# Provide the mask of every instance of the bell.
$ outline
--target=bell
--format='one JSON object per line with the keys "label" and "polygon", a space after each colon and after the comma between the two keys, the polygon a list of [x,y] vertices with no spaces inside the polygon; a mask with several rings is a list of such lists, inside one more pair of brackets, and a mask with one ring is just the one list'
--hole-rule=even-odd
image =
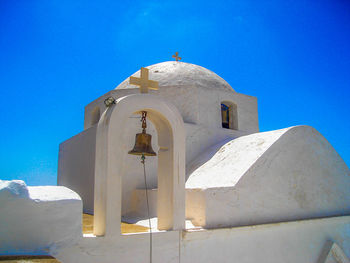
{"label": "bell", "polygon": [[152,136],[144,131],[141,133],[136,134],[134,148],[130,151],[127,153],[134,155],[154,156],[158,155],[153,151],[151,141]]}

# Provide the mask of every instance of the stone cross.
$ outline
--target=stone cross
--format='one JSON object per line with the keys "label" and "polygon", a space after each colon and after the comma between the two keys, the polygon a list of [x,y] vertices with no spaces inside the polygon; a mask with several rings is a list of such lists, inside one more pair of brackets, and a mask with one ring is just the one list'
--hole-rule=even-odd
{"label": "stone cross", "polygon": [[149,80],[149,70],[146,68],[141,67],[141,74],[140,78],[135,77],[131,76],[129,80],[129,83],[133,85],[136,85],[140,87],[140,92],[143,93],[148,93],[148,91],[149,89],[158,90],[158,83],[157,81]]}
{"label": "stone cross", "polygon": [[182,59],[182,58],[178,56],[178,52],[175,52],[175,55],[172,55],[173,59],[174,57],[176,61],[178,61]]}

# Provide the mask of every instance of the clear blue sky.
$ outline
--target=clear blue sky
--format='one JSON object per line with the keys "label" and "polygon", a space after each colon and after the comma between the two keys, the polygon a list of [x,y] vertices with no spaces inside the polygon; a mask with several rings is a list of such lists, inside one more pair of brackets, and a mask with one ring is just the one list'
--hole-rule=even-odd
{"label": "clear blue sky", "polygon": [[184,61],[204,66],[224,78],[238,92],[258,97],[259,118],[261,132],[301,124],[311,125],[323,134],[349,165],[350,161],[350,104],[350,2],[345,0],[313,1],[284,0],[258,1],[241,0],[237,1],[122,1],[0,0],[0,144],[0,179],[23,179],[29,185],[56,184],[58,144],[83,130],[84,106],[113,88],[141,67],[169,60],[175,51],[179,51]]}

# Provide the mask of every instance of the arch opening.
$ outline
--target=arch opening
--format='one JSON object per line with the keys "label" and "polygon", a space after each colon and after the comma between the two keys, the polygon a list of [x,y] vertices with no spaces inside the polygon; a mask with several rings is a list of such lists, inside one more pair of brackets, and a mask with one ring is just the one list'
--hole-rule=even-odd
{"label": "arch opening", "polygon": [[158,155],[157,180],[158,181],[157,198],[157,207],[158,229],[163,230],[176,230],[183,229],[185,224],[185,132],[182,117],[175,107],[153,95],[142,95],[137,94],[124,97],[118,100],[116,104],[108,108],[103,114],[98,124],[97,132],[96,151],[95,173],[94,234],[98,236],[108,235],[109,236],[121,235],[121,229],[120,225],[122,213],[122,180],[124,180],[127,170],[125,163],[129,149],[121,141],[126,132],[125,125],[129,117],[144,110],[148,112],[147,119],[153,123],[158,137],[158,144],[159,148]]}
{"label": "arch opening", "polygon": [[[152,218],[152,227],[154,227],[157,216],[157,199],[158,177],[157,173],[158,167],[158,137],[155,125],[153,123],[147,115],[147,127],[146,132],[152,136],[151,142],[152,144],[152,148],[157,154],[157,156],[146,156],[145,165],[147,186],[145,186],[144,173],[141,161],[141,156],[126,154],[124,164],[127,168],[121,179],[122,183],[122,195],[121,234],[139,233],[148,231],[148,218],[146,194],[146,188],[148,189],[147,193],[150,211],[150,218]],[[125,128],[123,139],[125,145],[126,153],[134,147],[136,134],[142,132],[141,121],[141,117],[140,113],[134,112],[128,119]]]}

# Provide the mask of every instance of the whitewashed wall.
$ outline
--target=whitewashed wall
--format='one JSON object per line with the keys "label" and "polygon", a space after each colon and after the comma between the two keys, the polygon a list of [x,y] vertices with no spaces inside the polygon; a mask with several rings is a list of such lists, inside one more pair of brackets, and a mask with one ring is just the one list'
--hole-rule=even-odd
{"label": "whitewashed wall", "polygon": [[[211,156],[207,157],[208,151],[204,154],[209,160],[192,173],[186,183],[186,187],[190,192],[187,197],[187,206],[195,205],[204,211],[197,212],[188,210],[188,216],[198,222],[205,222],[204,227],[213,228],[227,226],[233,226],[252,225],[270,222],[276,222],[350,214],[350,171],[345,163],[324,137],[311,127],[307,126],[297,126],[292,128],[243,136],[226,144]],[[198,200],[206,203],[197,204]]]}
{"label": "whitewashed wall", "polygon": [[93,198],[94,187],[95,154],[96,134],[96,125],[89,128],[60,144],[59,149],[57,180],[58,185],[66,186],[78,193],[81,197],[84,204],[84,211],[88,213],[93,213],[94,196]]}
{"label": "whitewashed wall", "polygon": [[[214,262],[227,263],[235,262],[240,263],[254,263],[258,262],[265,263],[325,263],[325,257],[330,251],[333,241],[337,244],[346,257],[350,257],[350,216],[345,217],[338,217],[254,226],[195,231],[181,231],[159,232],[153,234],[153,262],[166,263],[210,263]],[[109,262],[137,263],[142,262],[149,262],[149,234],[137,234],[135,235],[125,235],[120,239],[116,240],[101,238],[84,238],[76,245],[50,251],[53,255],[64,263]],[[333,262],[348,263],[344,261],[331,261]]]}
{"label": "whitewashed wall", "polygon": [[50,249],[63,245],[66,246],[72,245],[82,238],[82,203],[80,197],[74,192],[66,187],[58,186],[49,186],[27,187],[23,181],[0,181],[0,255],[13,255],[48,254]]}
{"label": "whitewashed wall", "polygon": [[[81,201],[75,193],[64,187],[26,187],[23,182],[2,182],[0,189],[0,255],[23,254],[49,254],[55,257],[63,263],[127,262],[149,262],[150,241],[149,234],[143,233],[118,236],[113,238],[86,236],[81,236]],[[228,262],[249,263],[261,262],[266,263],[324,263],[328,262],[347,263],[350,257],[350,216],[335,217],[242,227],[204,230],[170,231],[153,233],[152,245],[153,262],[169,263],[194,262],[208,263],[217,262],[224,263]]]}

